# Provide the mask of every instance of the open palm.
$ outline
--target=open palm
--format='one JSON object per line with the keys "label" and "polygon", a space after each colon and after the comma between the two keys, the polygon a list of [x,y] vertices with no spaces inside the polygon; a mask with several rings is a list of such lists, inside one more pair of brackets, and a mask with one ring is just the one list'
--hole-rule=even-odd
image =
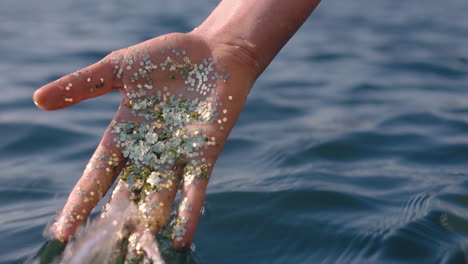
{"label": "open palm", "polygon": [[113,52],[97,63],[42,87],[34,95],[35,104],[46,110],[53,110],[67,107],[86,99],[102,95],[116,89],[122,92],[122,100],[119,108],[79,181],[74,188],[54,227],[54,234],[64,242],[72,235],[117,178],[121,178],[107,207],[112,207],[114,202],[120,199],[130,200],[137,206],[146,228],[155,234],[168,222],[172,204],[178,189],[181,189],[181,197],[173,234],[173,244],[176,249],[186,249],[193,239],[209,177],[225,141],[243,106],[248,92],[255,78],[235,55],[193,33],[176,33],[155,38],[128,48]]}

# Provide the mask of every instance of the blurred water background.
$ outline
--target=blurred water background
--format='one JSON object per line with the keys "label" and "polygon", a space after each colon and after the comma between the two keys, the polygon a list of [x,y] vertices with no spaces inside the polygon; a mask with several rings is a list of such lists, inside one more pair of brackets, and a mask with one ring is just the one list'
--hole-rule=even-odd
{"label": "blurred water background", "polygon": [[[325,0],[256,83],[243,112],[217,164],[209,187],[205,211],[196,234],[194,255],[199,263],[468,263],[468,0],[413,0],[403,1],[369,0],[347,1]],[[43,112],[34,106],[31,97],[35,89],[61,76],[99,60],[109,52],[169,32],[186,32],[202,22],[219,1],[211,0],[182,1],[144,0],[131,1],[117,0],[89,1],[55,0],[1,0],[0,8],[0,263],[22,263],[46,241],[41,232],[63,205],[119,103],[119,94],[115,93],[56,112]]]}

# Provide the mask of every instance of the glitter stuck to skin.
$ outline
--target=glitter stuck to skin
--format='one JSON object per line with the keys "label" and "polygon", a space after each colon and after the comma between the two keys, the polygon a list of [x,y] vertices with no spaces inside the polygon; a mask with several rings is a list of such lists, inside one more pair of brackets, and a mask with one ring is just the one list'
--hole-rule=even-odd
{"label": "glitter stuck to skin", "polygon": [[[145,197],[153,193],[177,188],[180,180],[173,164],[184,163],[182,181],[186,184],[196,184],[203,178],[208,178],[211,164],[206,162],[206,158],[199,158],[204,154],[201,150],[216,144],[216,138],[207,136],[203,126],[216,122],[220,124],[228,118],[218,119],[219,114],[217,106],[222,104],[216,90],[216,76],[221,76],[213,69],[216,62],[213,58],[205,58],[201,64],[193,63],[190,58],[186,56],[179,62],[169,56],[162,62],[153,62],[149,55],[149,51],[140,51],[130,55],[126,61],[135,71],[131,75],[132,86],[125,85],[125,93],[129,99],[128,106],[133,120],[122,120],[113,122],[111,131],[115,136],[113,140],[124,156],[128,161],[124,167],[120,176],[130,192],[130,198],[143,212],[162,204],[147,204]],[[168,86],[155,84],[149,76],[153,71],[168,72],[168,82],[182,79],[186,86],[186,93],[178,93],[172,94]],[[181,240],[185,234],[184,222],[188,219],[181,219],[175,227],[174,239]],[[167,53],[178,55],[179,51],[168,47]],[[159,53],[163,53],[164,49],[158,48]],[[181,54],[187,55],[184,49]],[[228,113],[226,109],[222,113]]]}
{"label": "glitter stuck to skin", "polygon": [[[212,165],[205,157],[203,151],[221,143],[214,135],[225,128],[222,124],[229,120],[220,114],[227,114],[227,109],[219,109],[227,98],[219,93],[220,88],[219,84],[225,81],[227,74],[223,71],[222,75],[215,70],[220,60],[208,57],[198,61],[191,61],[187,52],[176,47],[158,48],[156,59],[151,59],[152,52],[148,49],[129,51],[126,57],[116,56],[109,61],[115,64],[112,68],[116,77],[126,81],[122,90],[125,100],[121,110],[129,114],[112,121],[111,128],[113,144],[118,150],[119,155],[111,151],[95,154],[87,166],[85,175],[96,187],[92,192],[80,185],[78,191],[81,200],[85,203],[95,202],[105,194],[107,181],[95,178],[91,172],[98,170],[109,177],[116,177],[118,171],[122,170],[120,177],[123,186],[130,192],[129,198],[137,207],[150,230],[157,230],[167,221],[163,215],[159,218],[154,216],[155,212],[162,214],[163,208],[171,205],[158,201],[152,202],[147,197],[152,194],[176,190],[180,187],[198,183],[209,178]],[[187,233],[186,223],[190,219],[186,216],[177,218],[173,231],[173,240],[182,241]],[[85,89],[94,92],[105,85],[105,80],[111,86],[112,78],[87,77],[85,74],[82,79],[89,83]],[[86,211],[80,207],[63,213],[67,215],[65,229],[82,220]],[[180,203],[179,211],[184,212],[193,210],[186,196]],[[138,252],[138,237],[129,237],[130,246]],[[62,96],[65,102],[74,102],[72,97]],[[159,73],[161,83],[155,82],[153,77]],[[65,88],[68,92],[73,86],[71,82]],[[121,187],[113,192],[123,191]],[[182,90],[174,88],[182,85]],[[120,164],[126,159],[125,165]],[[233,100],[230,95],[227,100]]]}

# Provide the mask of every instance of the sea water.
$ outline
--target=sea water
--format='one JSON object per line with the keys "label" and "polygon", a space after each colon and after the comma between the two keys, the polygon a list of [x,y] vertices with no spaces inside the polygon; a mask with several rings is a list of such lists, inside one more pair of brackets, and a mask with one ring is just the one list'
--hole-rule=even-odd
{"label": "sea water", "polygon": [[[347,1],[324,1],[258,80],[214,170],[207,194],[205,212],[201,219],[189,259],[168,254],[166,262],[230,263],[466,263],[468,247],[468,97],[468,2],[464,0],[391,1],[377,0]],[[120,95],[115,93],[56,112],[43,112],[34,106],[31,97],[35,89],[61,76],[99,60],[109,52],[169,32],[185,32],[202,22],[219,1],[193,1],[114,1],[4,0],[0,4],[0,172],[0,263],[21,263],[33,256],[46,241],[43,231],[62,207],[120,102]],[[100,228],[90,238],[89,245],[100,244]]]}

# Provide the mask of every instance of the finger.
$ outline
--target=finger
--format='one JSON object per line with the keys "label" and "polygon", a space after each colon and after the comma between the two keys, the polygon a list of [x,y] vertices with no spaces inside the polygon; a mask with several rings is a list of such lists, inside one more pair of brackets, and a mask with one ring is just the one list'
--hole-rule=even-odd
{"label": "finger", "polygon": [[111,211],[115,208],[123,207],[121,206],[127,204],[128,204],[130,197],[130,192],[126,185],[126,184],[123,180],[119,180],[119,181],[113,191],[111,196],[109,200],[104,207],[102,213],[101,212],[101,217],[106,217],[107,213],[107,212]]}
{"label": "finger", "polygon": [[175,250],[184,251],[189,249],[193,240],[203,205],[207,188],[209,176],[211,174],[212,164],[214,163],[199,163],[194,166],[189,164],[184,168],[184,176],[182,186],[182,190],[181,199],[179,204],[177,218],[174,225],[172,237],[173,241],[173,246]]}
{"label": "finger", "polygon": [[44,110],[55,110],[68,107],[81,101],[99,96],[121,87],[120,78],[121,71],[120,64],[125,54],[124,50],[113,52],[100,61],[92,65],[63,77],[40,88],[34,93],[33,100],[37,106]]}
{"label": "finger", "polygon": [[146,226],[155,236],[159,231],[169,220],[172,208],[172,205],[178,190],[183,166],[181,165],[173,165],[171,169],[161,167],[157,173],[159,175],[154,174],[148,178],[148,182],[154,181],[154,176],[158,177],[157,190],[152,192],[139,202],[139,208],[142,215],[145,220]]}
{"label": "finger", "polygon": [[62,241],[67,241],[70,236],[74,234],[79,225],[84,221],[91,211],[108,190],[121,170],[125,160],[120,151],[116,146],[113,140],[114,135],[111,132],[113,125],[112,123],[107,129],[102,140],[90,160],[82,176],[79,180],[70,194],[64,208],[58,217],[53,230],[57,238]]}

